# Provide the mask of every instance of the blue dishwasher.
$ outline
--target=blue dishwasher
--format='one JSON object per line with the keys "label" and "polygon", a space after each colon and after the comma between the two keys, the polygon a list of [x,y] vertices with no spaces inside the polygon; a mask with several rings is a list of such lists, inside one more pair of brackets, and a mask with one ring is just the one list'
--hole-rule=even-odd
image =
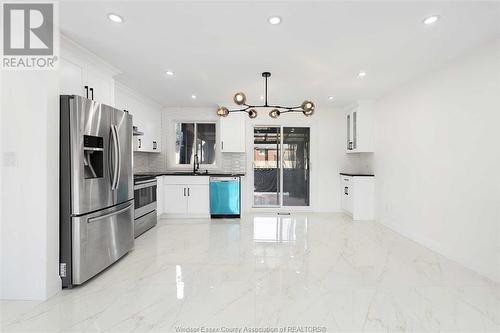
{"label": "blue dishwasher", "polygon": [[212,218],[240,218],[240,177],[210,177],[210,212]]}

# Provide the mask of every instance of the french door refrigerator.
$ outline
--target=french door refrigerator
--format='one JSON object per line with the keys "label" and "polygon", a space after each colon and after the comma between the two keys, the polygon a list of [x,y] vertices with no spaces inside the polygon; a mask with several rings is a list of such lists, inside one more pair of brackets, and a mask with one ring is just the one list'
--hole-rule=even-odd
{"label": "french door refrigerator", "polygon": [[109,266],[133,248],[134,244],[134,213],[132,157],[132,116],[125,112],[83,97],[74,95],[61,95],[60,100],[60,273],[63,287],[70,287],[83,283]]}

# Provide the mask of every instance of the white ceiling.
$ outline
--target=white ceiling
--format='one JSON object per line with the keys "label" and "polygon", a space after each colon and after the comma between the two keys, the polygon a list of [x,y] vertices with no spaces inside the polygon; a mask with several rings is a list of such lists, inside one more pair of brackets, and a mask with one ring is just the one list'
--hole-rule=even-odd
{"label": "white ceiling", "polygon": [[[236,91],[245,91],[250,103],[258,104],[263,91],[262,71],[271,71],[270,87],[270,102],[280,104],[299,104],[306,98],[313,99],[318,107],[345,103],[353,100],[373,98],[416,76],[423,74],[476,46],[500,37],[500,2],[434,2],[430,1],[412,2],[377,1],[355,2],[255,2],[191,2],[129,1],[71,2],[60,3],[61,31],[69,37],[123,71],[115,79],[167,106],[211,106],[222,104],[232,107],[231,98]],[[441,20],[434,26],[423,26],[422,19],[433,14],[441,15]],[[111,11],[124,17],[125,23],[116,24],[106,18]],[[271,15],[282,16],[282,23],[274,27],[266,22]],[[360,70],[367,71],[367,76],[361,80],[357,75]],[[169,69],[175,72],[175,77],[167,77],[164,72]],[[330,94],[335,96],[335,103],[328,100]],[[196,94],[197,100],[191,100],[191,94]]]}

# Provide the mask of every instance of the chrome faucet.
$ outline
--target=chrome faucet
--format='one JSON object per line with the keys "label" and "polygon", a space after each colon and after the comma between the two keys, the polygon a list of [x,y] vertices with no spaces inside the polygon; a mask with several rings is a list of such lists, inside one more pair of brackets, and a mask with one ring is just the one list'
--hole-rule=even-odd
{"label": "chrome faucet", "polygon": [[197,173],[198,171],[200,166],[199,161],[198,154],[195,154],[194,156],[193,173]]}

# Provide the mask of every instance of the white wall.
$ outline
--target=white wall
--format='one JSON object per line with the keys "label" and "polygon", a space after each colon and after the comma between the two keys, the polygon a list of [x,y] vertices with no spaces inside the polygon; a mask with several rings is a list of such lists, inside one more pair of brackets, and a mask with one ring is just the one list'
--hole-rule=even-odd
{"label": "white wall", "polygon": [[55,71],[2,71],[1,76],[2,85],[1,94],[1,126],[2,176],[1,199],[2,203],[1,220],[1,282],[0,299],[45,299],[60,290],[60,279],[58,275],[59,240],[58,231],[59,222],[58,218],[59,140],[59,120],[58,79]]}
{"label": "white wall", "polygon": [[378,221],[442,254],[492,279],[500,281],[500,54],[500,42],[480,48],[382,97],[376,104],[377,145],[374,161],[376,180],[376,197]]}
{"label": "white wall", "polygon": [[[45,300],[62,289],[59,274],[59,107],[60,79],[59,71],[33,71],[0,71],[1,91],[1,171],[0,266],[0,299],[24,299]],[[86,68],[91,68],[104,75],[114,75],[118,71],[105,63],[100,59],[66,38],[61,38],[61,58],[74,60],[79,59],[78,64],[86,63]]]}

